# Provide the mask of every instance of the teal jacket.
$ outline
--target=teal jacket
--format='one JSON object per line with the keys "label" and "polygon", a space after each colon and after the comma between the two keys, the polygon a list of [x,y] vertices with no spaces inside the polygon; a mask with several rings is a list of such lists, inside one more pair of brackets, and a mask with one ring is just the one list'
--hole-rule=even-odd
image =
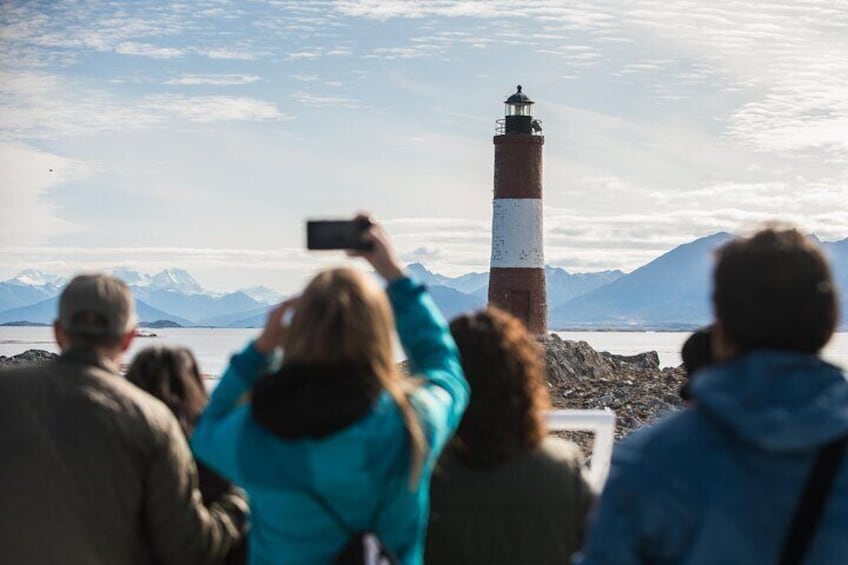
{"label": "teal jacket", "polygon": [[[615,449],[611,469],[581,565],[685,564],[690,565],[779,563],[780,550],[819,448],[848,433],[848,382],[842,370],[811,355],[776,351],[756,351],[735,360],[705,369],[693,379],[694,405],[645,430],[634,433]],[[842,465],[804,562],[810,565],[841,565],[848,562],[848,465]]]}
{"label": "teal jacket", "polygon": [[347,427],[321,439],[282,440],[254,420],[250,405],[238,401],[267,370],[271,359],[258,353],[252,344],[233,357],[194,432],[191,443],[197,457],[248,492],[251,509],[251,527],[248,546],[249,564],[329,564],[350,538],[306,492],[306,488],[319,492],[354,529],[375,531],[386,546],[393,550],[405,565],[420,565],[428,514],[430,478],[435,461],[458,425],[470,395],[457,352],[446,323],[423,286],[406,277],[391,283],[386,290],[395,314],[398,333],[408,358],[411,371],[423,381],[412,397],[430,447],[419,483],[410,488],[410,441],[399,410],[385,391],[379,395],[370,412]]}

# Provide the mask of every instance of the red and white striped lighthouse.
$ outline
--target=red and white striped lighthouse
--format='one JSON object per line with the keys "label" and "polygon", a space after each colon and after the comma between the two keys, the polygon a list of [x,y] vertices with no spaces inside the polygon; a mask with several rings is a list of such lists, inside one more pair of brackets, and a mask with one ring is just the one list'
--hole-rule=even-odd
{"label": "red and white striped lighthouse", "polygon": [[492,245],[488,297],[489,303],[511,313],[522,321],[533,334],[547,333],[547,310],[543,244],[542,171],[542,148],[544,141],[539,120],[532,119],[531,110],[533,103],[519,85],[516,92],[505,101],[505,120],[499,120],[495,138],[493,221],[492,226]]}

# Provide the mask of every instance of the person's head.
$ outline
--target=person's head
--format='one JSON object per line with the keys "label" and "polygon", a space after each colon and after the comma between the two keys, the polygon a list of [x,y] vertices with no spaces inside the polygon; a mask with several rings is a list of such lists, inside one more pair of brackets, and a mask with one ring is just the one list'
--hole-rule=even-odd
{"label": "person's head", "polygon": [[518,319],[503,311],[491,307],[472,314],[457,317],[450,323],[450,329],[459,349],[464,371],[471,389],[470,402],[451,446],[466,465],[479,468],[492,467],[536,448],[542,441],[547,433],[543,412],[551,406],[544,377],[545,368],[539,345]]}
{"label": "person's head", "polygon": [[829,341],[837,324],[838,312],[837,294],[827,260],[815,244],[796,229],[784,226],[769,226],[751,236],[732,240],[717,250],[717,261],[713,275],[713,302],[716,320],[714,332],[714,353],[720,361],[757,349],[770,349],[794,351],[815,354]]}
{"label": "person's head", "polygon": [[681,351],[681,356],[687,380],[680,390],[680,395],[683,400],[688,401],[691,399],[691,382],[696,372],[714,363],[714,357],[712,353],[712,327],[708,326],[699,329],[692,333],[683,344]]}
{"label": "person's head", "polygon": [[128,347],[135,333],[136,317],[134,300],[131,292],[124,282],[114,277],[102,273],[77,275],[67,284],[60,295],[58,317],[54,323],[54,332],[57,343],[62,351],[77,347],[82,347],[94,349],[113,361],[117,360]]}
{"label": "person's head", "polygon": [[138,387],[164,402],[176,416],[186,436],[190,435],[200,415],[208,400],[208,395],[204,387],[197,363],[191,351],[186,348],[155,345],[144,349],[136,354],[126,374],[126,378]]}
{"label": "person's head", "polygon": [[417,483],[427,447],[420,423],[408,397],[409,381],[396,368],[393,355],[394,316],[385,291],[366,274],[351,268],[337,268],[324,271],[313,278],[299,298],[283,345],[284,355],[283,365],[350,367],[352,373],[373,381],[363,381],[361,386],[371,389],[377,387],[388,392],[400,408],[413,445],[412,481]]}
{"label": "person's head", "polygon": [[377,376],[393,371],[392,339],[394,324],[393,314],[385,292],[364,273],[348,268],[337,268],[324,271],[313,278],[299,297],[283,347],[286,363],[337,365],[344,364],[369,371]]}

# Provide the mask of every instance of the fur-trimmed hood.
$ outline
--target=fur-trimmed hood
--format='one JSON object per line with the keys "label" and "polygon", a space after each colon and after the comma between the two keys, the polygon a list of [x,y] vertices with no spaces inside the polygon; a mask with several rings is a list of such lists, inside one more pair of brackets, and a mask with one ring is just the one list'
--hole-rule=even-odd
{"label": "fur-trimmed hood", "polygon": [[291,363],[283,365],[277,372],[262,377],[255,386],[252,399],[252,417],[260,425],[281,439],[292,440],[305,438],[320,439],[342,430],[367,415],[380,395],[381,387],[377,379],[370,370],[353,367],[347,364],[315,364],[307,365]]}

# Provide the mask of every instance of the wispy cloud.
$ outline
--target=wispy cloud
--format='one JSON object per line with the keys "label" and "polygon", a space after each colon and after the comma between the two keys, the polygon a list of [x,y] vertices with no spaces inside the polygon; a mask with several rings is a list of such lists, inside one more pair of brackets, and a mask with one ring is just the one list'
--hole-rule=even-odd
{"label": "wispy cloud", "polygon": [[9,138],[44,138],[87,135],[110,131],[123,131],[164,125],[170,121],[181,119],[198,122],[244,120],[259,121],[284,119],[288,117],[273,103],[247,97],[227,96],[183,96],[170,94],[152,95],[135,100],[122,100],[107,91],[86,88],[58,76],[44,73],[0,73],[0,135]]}
{"label": "wispy cloud", "polygon": [[230,86],[250,84],[261,80],[261,77],[254,75],[232,74],[188,74],[166,80],[162,83],[168,85],[193,86]]}
{"label": "wispy cloud", "polygon": [[143,108],[195,122],[207,122],[240,120],[255,121],[278,120],[290,117],[279,111],[275,104],[249,98],[241,97],[211,96],[191,96],[162,95],[148,97],[140,104]]}
{"label": "wispy cloud", "polygon": [[184,50],[168,47],[161,47],[149,44],[132,42],[119,43],[115,48],[115,52],[124,55],[133,55],[153,58],[156,59],[171,59],[180,57],[184,54]]}
{"label": "wispy cloud", "polygon": [[343,96],[331,96],[311,93],[304,91],[296,91],[291,94],[291,97],[301,104],[307,107],[316,108],[336,107],[341,108],[356,109],[362,107],[361,103],[355,99]]}

